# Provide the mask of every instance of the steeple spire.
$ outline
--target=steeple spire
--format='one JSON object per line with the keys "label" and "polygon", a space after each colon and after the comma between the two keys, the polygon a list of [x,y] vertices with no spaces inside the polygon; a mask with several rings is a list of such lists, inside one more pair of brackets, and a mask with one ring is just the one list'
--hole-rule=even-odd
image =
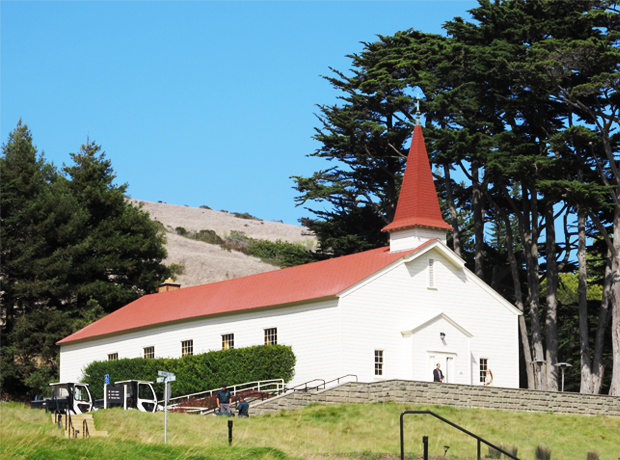
{"label": "steeple spire", "polygon": [[411,249],[432,238],[437,238],[446,241],[446,231],[453,228],[443,220],[435,187],[430,164],[425,146],[422,128],[419,122],[419,104],[418,106],[418,120],[415,127],[394,219],[392,223],[387,226],[382,230],[390,232],[390,246],[392,251]]}

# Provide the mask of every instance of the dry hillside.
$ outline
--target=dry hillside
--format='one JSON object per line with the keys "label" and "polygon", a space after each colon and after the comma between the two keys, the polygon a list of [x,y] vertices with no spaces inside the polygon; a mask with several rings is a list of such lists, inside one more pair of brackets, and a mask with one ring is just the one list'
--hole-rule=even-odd
{"label": "dry hillside", "polygon": [[238,218],[229,212],[131,199],[131,202],[149,213],[151,218],[162,223],[166,229],[168,258],[164,261],[166,265],[177,264],[185,267],[184,273],[175,278],[184,286],[191,286],[254,274],[278,269],[278,267],[264,263],[259,259],[234,251],[228,251],[216,245],[190,239],[176,234],[174,230],[178,227],[182,227],[189,231],[213,230],[222,238],[234,230],[243,232],[249,237],[257,239],[278,240],[293,242],[301,242],[305,245],[312,247],[316,244],[316,238],[303,227],[277,222]]}

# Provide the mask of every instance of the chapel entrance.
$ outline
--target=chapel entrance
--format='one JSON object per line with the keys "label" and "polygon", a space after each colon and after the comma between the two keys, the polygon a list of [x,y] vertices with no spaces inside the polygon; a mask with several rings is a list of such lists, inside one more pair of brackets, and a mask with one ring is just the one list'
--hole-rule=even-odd
{"label": "chapel entrance", "polygon": [[439,364],[444,376],[443,383],[456,383],[455,362],[457,355],[454,353],[445,353],[429,352],[429,375],[432,376],[437,364]]}

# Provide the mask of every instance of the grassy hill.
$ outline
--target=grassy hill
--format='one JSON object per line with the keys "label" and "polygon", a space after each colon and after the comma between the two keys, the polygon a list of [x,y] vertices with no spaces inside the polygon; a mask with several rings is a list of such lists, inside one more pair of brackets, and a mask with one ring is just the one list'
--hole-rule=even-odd
{"label": "grassy hill", "polygon": [[161,223],[166,231],[168,256],[164,263],[169,266],[173,264],[181,268],[175,276],[176,280],[186,287],[265,272],[278,269],[278,267],[237,251],[224,249],[220,245],[208,243],[185,237],[179,234],[177,229],[182,229],[188,233],[210,230],[221,238],[225,238],[235,232],[241,232],[249,238],[273,241],[278,240],[301,244],[308,248],[315,248],[317,238],[304,227],[276,222],[260,220],[246,213],[211,210],[205,207],[199,208],[131,199],[131,202],[149,213],[152,219]]}
{"label": "grassy hill", "polygon": [[[552,460],[585,460],[588,451],[597,451],[601,459],[614,459],[620,457],[620,418],[510,412],[478,409],[459,409],[437,406],[421,406],[392,404],[373,404],[309,406],[304,409],[245,419],[234,418],[233,449],[227,446],[227,418],[181,414],[168,414],[168,445],[163,444],[163,413],[150,414],[116,409],[94,412],[94,418],[98,430],[108,430],[110,438],[64,439],[43,411],[30,410],[15,403],[1,405],[0,458],[15,459],[68,459],[83,458],[107,460],[125,459],[234,460],[256,459],[260,460],[321,459],[394,460],[399,458],[399,415],[404,410],[431,410],[494,443],[517,447],[520,459],[534,459],[536,446],[543,444],[550,448]],[[429,452],[432,458],[442,458],[445,444],[451,447],[446,458],[459,459],[476,458],[476,444],[474,440],[429,416],[409,416],[405,424],[405,449],[408,459],[422,458],[422,436],[429,436]],[[483,457],[489,450],[483,449]]]}

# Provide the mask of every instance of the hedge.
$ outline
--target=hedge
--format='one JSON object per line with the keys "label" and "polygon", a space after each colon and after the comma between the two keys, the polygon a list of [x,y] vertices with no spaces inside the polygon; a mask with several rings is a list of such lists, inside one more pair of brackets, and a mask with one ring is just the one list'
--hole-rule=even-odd
{"label": "hedge", "polygon": [[[146,359],[141,358],[91,362],[85,369],[82,382],[88,384],[94,400],[103,398],[103,384],[105,375],[110,374],[110,383],[125,380],[143,380],[156,382],[159,370],[175,373],[176,381],[171,383],[172,397],[194,393],[217,388],[224,384],[231,385],[254,381],[282,378],[287,383],[293,378],[296,359],[291,347],[282,345],[262,345],[244,348],[215,351],[176,359],[170,358]],[[159,399],[163,399],[164,386],[160,383],[154,383],[154,387]]]}

